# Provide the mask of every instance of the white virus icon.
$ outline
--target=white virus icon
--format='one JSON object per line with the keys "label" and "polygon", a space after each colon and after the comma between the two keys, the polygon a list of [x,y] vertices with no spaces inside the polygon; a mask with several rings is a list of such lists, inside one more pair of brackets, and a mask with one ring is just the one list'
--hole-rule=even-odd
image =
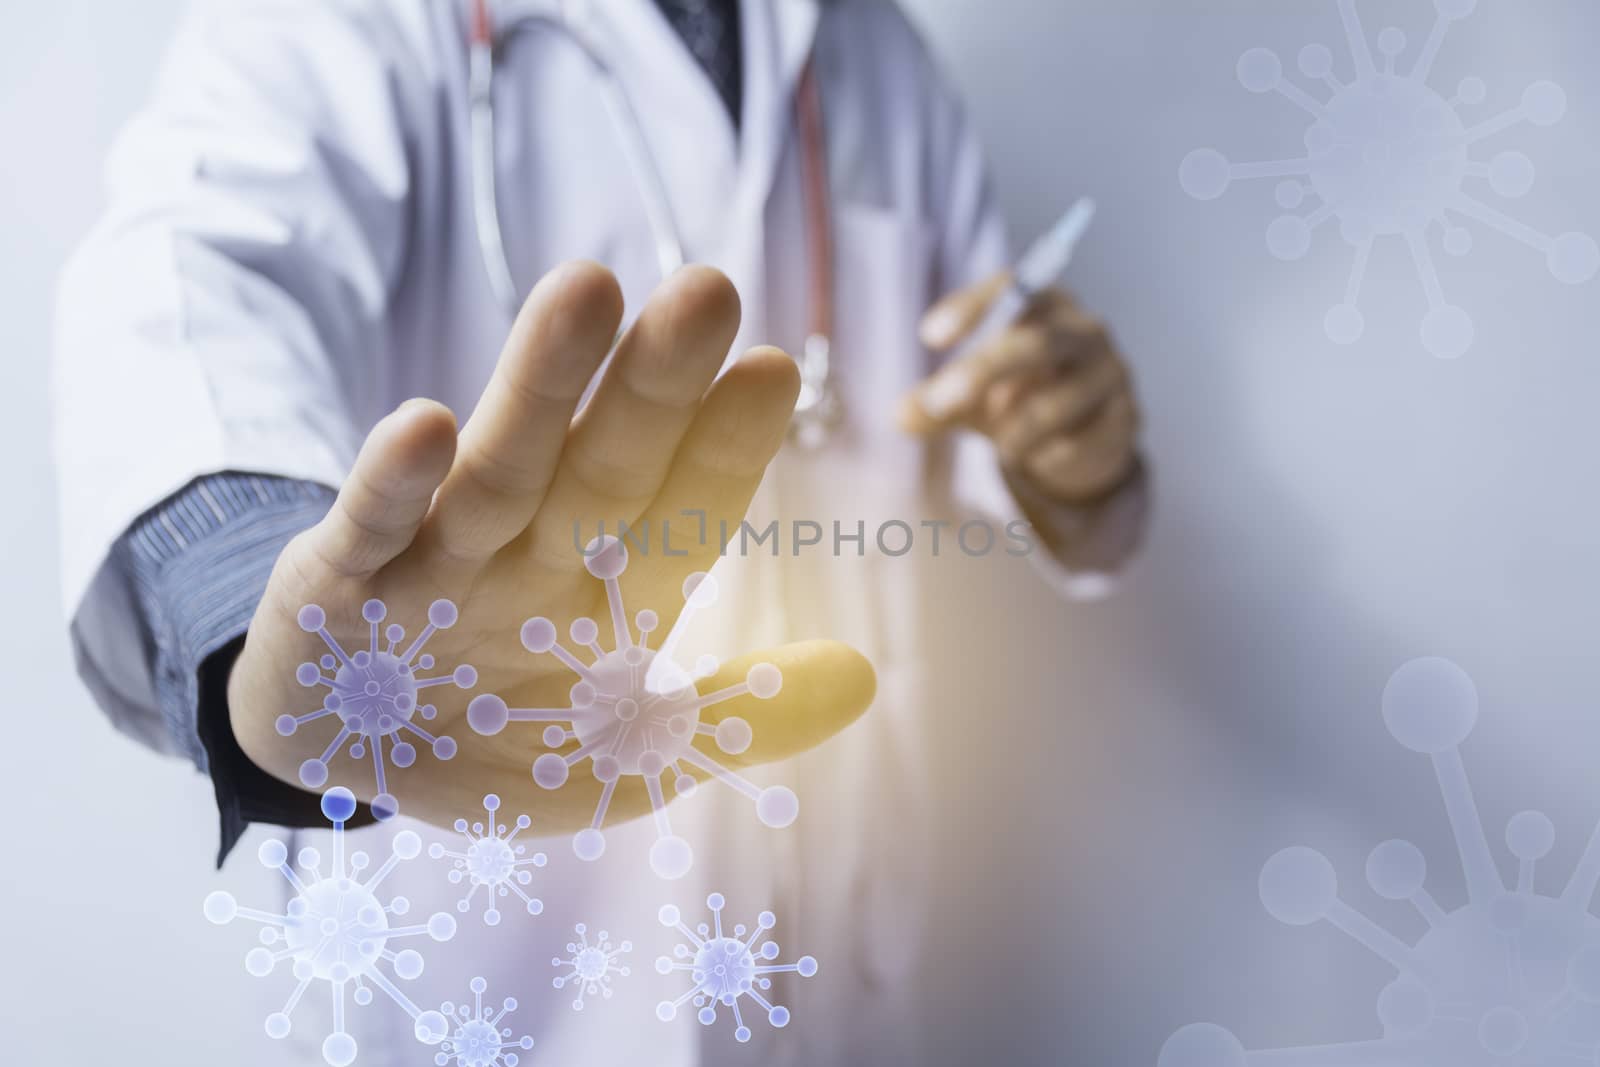
{"label": "white virus icon", "polygon": [[417,1037],[427,1044],[440,1046],[433,1060],[438,1067],[448,1067],[452,1062],[458,1067],[516,1067],[520,1059],[515,1050],[531,1050],[535,1043],[531,1036],[512,1038],[512,1029],[499,1026],[505,1016],[516,1010],[517,1000],[505,997],[498,1012],[483,1004],[488,982],[482,977],[475,977],[468,984],[475,1000],[472,1006],[444,1003],[438,1011],[423,1012],[417,1019],[415,1029]]}
{"label": "white virus icon", "polygon": [[238,917],[262,924],[261,945],[245,955],[246,970],[259,978],[270,974],[278,963],[289,958],[297,983],[281,1010],[266,1017],[264,1030],[274,1040],[289,1036],[291,1015],[313,981],[328,982],[332,995],[333,1031],[321,1045],[325,1061],[334,1067],[345,1067],[356,1059],[357,1042],[345,1029],[345,990],[354,984],[353,1001],[363,1006],[372,1002],[374,985],[416,1020],[421,1012],[378,967],[386,961],[400,979],[411,981],[422,975],[424,958],[412,948],[394,952],[389,943],[426,934],[438,943],[451,939],[457,927],[453,916],[438,912],[422,925],[391,927],[390,916],[404,916],[410,908],[406,898],[397,895],[386,907],[376,897],[379,886],[400,862],[415,858],[421,851],[421,839],[411,830],[395,834],[390,858],[367,880],[359,880],[369,861],[365,852],[352,852],[346,866],[344,828],[357,807],[353,793],[338,786],[323,796],[321,809],[334,825],[334,855],[328,877],[320,875],[321,857],[314,848],[303,848],[296,857],[301,874],[288,864],[288,848],[279,840],[265,841],[257,853],[262,865],[279,870],[296,894],[282,915],[241,907],[230,893],[220,890],[207,896],[203,908],[206,919],[221,926]]}
{"label": "white virus icon", "polygon": [[676,795],[689,796],[698,784],[683,764],[705,771],[753,800],[761,822],[777,829],[794,823],[800,805],[793,791],[777,785],[761,789],[693,746],[697,734],[712,737],[723,753],[740,754],[750,747],[753,732],[747,720],[731,716],[714,725],[699,722],[702,710],[748,693],[762,700],[776,696],[782,684],[778,667],[766,662],[750,668],[745,681],[701,696],[694,682],[715,673],[719,662],[709,655],[699,658],[691,675],[671,660],[683,628],[696,612],[716,602],[716,579],[701,571],[684,581],[684,608],[658,650],[648,647],[649,635],[659,626],[656,613],[645,609],[635,617],[639,638],[634,639],[623,604],[618,580],[629,560],[624,542],[608,534],[591,542],[584,552],[587,571],[605,583],[616,643],[609,651],[598,644],[598,626],[592,618],[579,618],[570,625],[571,640],[594,657],[587,663],[559,643],[555,624],[542,616],[528,620],[521,629],[523,647],[536,654],[551,654],[578,676],[566,708],[510,708],[498,695],[480,695],[469,704],[468,721],[479,734],[496,735],[510,722],[544,722],[543,742],[554,749],[576,741],[573,751],[541,753],[532,766],[533,779],[543,788],[554,790],[566,783],[571,766],[587,758],[602,789],[591,824],[574,835],[573,850],[582,860],[595,861],[604,851],[603,823],[620,776],[642,777],[653,809],[658,839],[649,852],[651,867],[660,878],[679,879],[692,867],[693,853],[688,842],[672,833],[661,778],[670,770]]}
{"label": "white virus icon", "polygon": [[693,986],[675,1000],[658,1003],[657,1017],[670,1022],[683,1004],[693,998],[701,1024],[711,1026],[717,1019],[716,1005],[721,1004],[731,1010],[735,1024],[734,1038],[741,1043],[750,1041],[751,1031],[744,1023],[738,1001],[747,996],[764,1010],[772,1027],[786,1027],[791,1017],[787,1008],[771,1004],[761,992],[771,988],[771,974],[791,972],[808,979],[817,973],[817,960],[807,955],[792,964],[771,964],[781,951],[775,942],[766,941],[756,948],[756,941],[776,924],[772,911],[760,912],[755,929],[747,934],[743,923],[735,926],[731,937],[724,932],[721,914],[726,902],[721,894],[713,893],[706,900],[714,922],[709,926],[702,921],[694,931],[682,922],[678,907],[666,905],[658,913],[662,925],[677,929],[689,942],[675,946],[675,958],[660,956],[655,966],[659,973],[688,972]]}
{"label": "white virus icon", "polygon": [[587,938],[587,926],[579,922],[574,929],[579,940],[566,944],[567,958],[557,957],[552,959],[552,966],[571,968],[568,973],[556,976],[551,983],[558,991],[570,984],[577,986],[577,995],[571,1005],[575,1011],[582,1011],[586,996],[600,995],[609,1000],[613,994],[614,977],[628,977],[631,972],[629,967],[620,963],[618,957],[633,950],[631,941],[623,940],[618,948],[613,946],[606,931],[600,931],[596,942],[591,945]]}
{"label": "white virus icon", "polygon": [[483,921],[492,927],[500,922],[501,914],[495,905],[496,898],[514,894],[521,900],[530,916],[541,914],[544,904],[523,890],[534,877],[528,867],[543,868],[548,860],[542,851],[527,857],[526,845],[513,842],[518,833],[531,825],[528,815],[518,815],[513,830],[495,820],[501,801],[496,794],[487,794],[483,801],[487,820],[469,825],[464,818],[455,820],[454,829],[466,838],[465,852],[451,851],[438,841],[429,845],[429,856],[434,859],[449,858],[454,862],[447,876],[452,884],[469,883],[467,894],[457,903],[457,911],[468,912],[474,895],[481,889],[487,889]]}
{"label": "white virus icon", "polygon": [[[1243,88],[1255,93],[1276,92],[1311,116],[1303,157],[1234,164],[1213,147],[1194,150],[1182,162],[1179,175],[1183,189],[1199,201],[1219,198],[1234,180],[1280,178],[1275,202],[1286,211],[1267,227],[1267,247],[1279,260],[1299,260],[1310,250],[1314,230],[1334,220],[1355,256],[1342,301],[1330,308],[1323,323],[1329,340],[1348,345],[1360,339],[1366,325],[1358,303],[1375,241],[1380,237],[1403,238],[1421,281],[1428,307],[1420,329],[1423,348],[1438,358],[1457,358],[1471,346],[1475,330],[1469,314],[1446,301],[1429,242],[1436,226],[1446,252],[1460,257],[1472,249],[1472,235],[1456,221],[1469,218],[1543,253],[1551,275],[1568,285],[1586,282],[1600,270],[1600,247],[1587,233],[1567,232],[1553,238],[1509,217],[1481,200],[1468,186],[1484,182],[1497,196],[1513,200],[1531,191],[1535,168],[1525,153],[1507,150],[1485,161],[1471,156],[1474,146],[1520,123],[1553,126],[1565,115],[1566,94],[1549,80],[1527,86],[1516,108],[1468,123],[1459,109],[1482,104],[1488,89],[1480,78],[1465,78],[1449,99],[1426,84],[1450,24],[1473,13],[1477,0],[1434,0],[1437,18],[1429,35],[1405,74],[1396,69],[1408,46],[1404,32],[1388,26],[1376,37],[1382,68],[1372,52],[1352,0],[1339,0],[1338,7],[1354,63],[1354,79],[1346,84],[1335,77],[1332,51],[1316,43],[1301,49],[1297,65],[1306,79],[1326,85],[1330,97],[1322,101],[1285,77],[1278,55],[1261,47],[1244,52],[1236,71]],[[1308,194],[1319,200],[1310,211],[1297,213]]]}
{"label": "white virus icon", "polygon": [[1405,747],[1431,757],[1466,878],[1466,902],[1448,911],[1425,889],[1426,863],[1420,849],[1403,839],[1382,842],[1369,855],[1365,872],[1372,889],[1384,899],[1411,902],[1428,928],[1414,946],[1406,943],[1340,900],[1334,868],[1321,853],[1306,847],[1290,847],[1269,858],[1260,875],[1259,892],[1266,911],[1285,924],[1301,926],[1325,920],[1393,967],[1398,976],[1376,997],[1382,1039],[1247,1053],[1233,1033],[1212,1024],[1192,1024],[1173,1034],[1160,1053],[1159,1067],[1238,1067],[1335,1062],[1353,1067],[1404,1064],[1416,1067],[1569,1067],[1600,1062],[1600,921],[1588,912],[1600,875],[1600,830],[1591,837],[1574,873],[1557,895],[1546,896],[1535,889],[1535,865],[1554,847],[1555,827],[1545,814],[1527,810],[1510,818],[1504,839],[1518,863],[1515,881],[1508,889],[1484,831],[1458,747],[1471,732],[1477,717],[1477,693],[1468,675],[1448,660],[1424,657],[1396,670],[1383,693],[1383,714],[1390,733]]}
{"label": "white virus icon", "polygon": [[298,777],[307,788],[319,789],[328,781],[330,760],[349,741],[349,755],[358,760],[370,751],[377,788],[370,807],[377,818],[386,819],[398,813],[398,803],[387,787],[384,740],[391,740],[388,757],[396,768],[408,768],[416,759],[416,748],[399,735],[405,729],[429,744],[436,758],[448,761],[458,749],[453,738],[429,734],[414,719],[432,720],[438,712],[434,704],[419,704],[420,690],[450,684],[466,690],[477,683],[476,669],[463,664],[447,675],[423,679],[415,672],[434,668],[434,657],[421,651],[435,632],[454,626],[459,615],[453,602],[437,599],[428,610],[428,626],[401,652],[396,652],[407,633],[402,626],[392,624],[379,632],[388,608],[375,598],[365,603],[361,614],[370,627],[370,648],[348,653],[326,629],[326,613],[318,605],[307,605],[297,616],[302,631],[319,634],[329,651],[319,661],[302,663],[295,674],[298,682],[307,688],[322,687],[329,690],[321,708],[301,716],[281,715],[275,723],[279,735],[290,736],[306,723],[337,715],[342,727],[321,755],[302,762]]}

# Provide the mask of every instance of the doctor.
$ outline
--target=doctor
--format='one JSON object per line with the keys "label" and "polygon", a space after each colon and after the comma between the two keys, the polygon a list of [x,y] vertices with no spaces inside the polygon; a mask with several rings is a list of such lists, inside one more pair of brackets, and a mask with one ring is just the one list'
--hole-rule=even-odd
{"label": "doctor", "polygon": [[[1145,501],[1130,377],[1103,327],[1058,290],[1039,293],[1020,321],[928,379],[1006,287],[1004,238],[975,136],[902,15],[886,0],[603,0],[557,4],[436,0],[244,0],[209,6],[186,21],[148,105],[123,132],[110,163],[110,211],[65,272],[59,307],[57,459],[61,468],[66,594],[81,674],[115,724],[158,750],[185,755],[213,776],[227,851],[250,821],[316,828],[315,797],[296,786],[300,750],[271,729],[276,715],[305,701],[292,676],[307,652],[292,613],[314,599],[344,613],[381,594],[413,614],[438,594],[463,604],[458,641],[486,671],[484,690],[518,684],[517,623],[534,614],[570,617],[581,595],[571,525],[697,508],[754,526],[804,519],[847,534],[806,555],[750,553],[719,564],[725,597],[694,641],[728,658],[776,646],[786,685],[778,700],[738,708],[756,727],[755,761],[810,750],[874,706],[838,738],[770,773],[803,797],[799,823],[773,832],[707,791],[673,810],[674,826],[701,846],[692,876],[663,884],[638,867],[653,837],[647,821],[618,827],[598,863],[580,864],[558,837],[536,885],[546,913],[489,931],[472,920],[411,992],[419,1002],[456,998],[474,973],[521,999],[517,1024],[538,1039],[531,1063],[899,1063],[916,1056],[916,891],[928,828],[917,824],[917,739],[938,710],[917,640],[938,560],[906,566],[873,542],[880,523],[967,514],[1032,520],[1042,580],[1091,589],[1133,550]],[[824,962],[818,978],[774,989],[796,1021],[738,1047],[724,1031],[656,1021],[657,908],[672,901],[694,916],[710,887],[741,908],[779,912],[777,936]],[[462,731],[455,762],[420,759],[401,781],[406,814],[446,823],[496,788],[542,832],[570,832],[586,814],[528,779],[529,748],[501,751]],[[640,945],[615,999],[574,1014],[545,965],[582,921]],[[408,1026],[375,1004],[349,1019],[365,1063],[422,1062]],[[649,558],[627,577],[648,599],[711,561]],[[308,997],[286,1044],[315,1063],[328,1007]],[[439,871],[412,871],[403,891],[422,907],[444,896]],[[283,1046],[246,1034],[239,1055],[286,1063]],[[357,788],[363,779],[335,762],[334,781]],[[460,724],[463,708],[441,699],[441,718]]]}

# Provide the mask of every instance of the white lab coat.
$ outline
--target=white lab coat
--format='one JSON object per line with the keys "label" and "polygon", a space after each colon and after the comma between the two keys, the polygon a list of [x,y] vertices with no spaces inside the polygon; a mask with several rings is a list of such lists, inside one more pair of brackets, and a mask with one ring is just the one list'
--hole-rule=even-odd
{"label": "white lab coat", "polygon": [[[741,132],[651,0],[596,0],[574,14],[620,74],[668,188],[690,258],[718,266],[736,282],[745,312],[735,351],[766,341],[797,350],[806,327],[803,217],[791,93],[814,47],[823,91],[837,243],[837,353],[849,420],[821,454],[782,453],[755,504],[755,516],[867,522],[866,557],[724,560],[724,600],[698,643],[724,656],[808,635],[852,641],[877,665],[881,696],[863,721],[809,756],[757,776],[797,787],[803,814],[789,831],[763,830],[745,805],[709,786],[674,808],[674,820],[697,846],[697,869],[681,883],[658,883],[643,864],[649,825],[617,830],[601,863],[580,865],[563,839],[540,843],[552,860],[534,884],[547,909],[538,919],[513,912],[492,932],[470,913],[452,946],[429,946],[429,972],[409,989],[424,1007],[463,997],[472,974],[522,1001],[510,1024],[539,1042],[528,1063],[892,1063],[914,1055],[917,868],[929,830],[917,821],[917,719],[927,699],[917,649],[923,595],[914,564],[879,556],[869,534],[880,519],[932,517],[952,469],[961,498],[1004,519],[1011,505],[981,442],[936,457],[892,428],[892,403],[930,368],[914,331],[934,297],[1001,267],[1005,245],[976,140],[915,34],[888,0],[743,0],[745,90]],[[105,565],[108,549],[136,516],[200,474],[230,468],[340,484],[369,426],[408,395],[437,397],[465,418],[486,380],[509,322],[483,271],[470,198],[465,4],[445,0],[237,0],[191,17],[165,64],[152,102],[129,124],[110,161],[110,211],[64,275],[57,385],[66,598],[83,675],[117,725],[159,748],[167,746],[123,576]],[[584,58],[559,32],[526,31],[502,52],[495,86],[502,217],[509,261],[523,289],[560,259],[593,256],[618,272],[632,316],[659,280],[641,200]],[[774,989],[795,1014],[787,1031],[753,1020],[756,1048],[735,1047],[726,1023],[703,1034],[689,1012],[664,1025],[651,1008],[678,989],[651,966],[674,943],[654,915],[669,900],[697,922],[708,887],[723,890],[738,922],[773,907],[785,960],[815,954],[821,974]],[[614,998],[578,1013],[548,983],[576,920],[633,940],[632,971]],[[350,1015],[366,1063],[426,1062],[405,1020],[383,997]],[[422,912],[449,908],[456,894],[424,856],[392,880]],[[289,1045],[311,1064],[327,1026],[326,997],[313,994],[298,1008]],[[293,982],[255,980],[240,972],[238,993],[276,1008]],[[382,854],[388,829],[360,831],[361,847]]]}

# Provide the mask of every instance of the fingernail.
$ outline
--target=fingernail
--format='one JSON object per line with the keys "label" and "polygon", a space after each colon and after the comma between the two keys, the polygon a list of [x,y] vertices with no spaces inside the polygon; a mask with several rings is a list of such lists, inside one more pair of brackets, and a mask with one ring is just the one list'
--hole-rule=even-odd
{"label": "fingernail", "polygon": [[922,321],[919,332],[924,345],[931,348],[943,348],[952,343],[962,324],[962,317],[955,307],[944,304],[929,311]]}
{"label": "fingernail", "polygon": [[924,386],[920,398],[921,405],[925,413],[932,418],[943,419],[970,403],[972,379],[969,372],[962,368],[951,368],[937,375]]}
{"label": "fingernail", "polygon": [[414,397],[403,401],[396,410],[397,412],[407,412],[418,408],[427,406],[431,403],[428,399],[420,397]]}

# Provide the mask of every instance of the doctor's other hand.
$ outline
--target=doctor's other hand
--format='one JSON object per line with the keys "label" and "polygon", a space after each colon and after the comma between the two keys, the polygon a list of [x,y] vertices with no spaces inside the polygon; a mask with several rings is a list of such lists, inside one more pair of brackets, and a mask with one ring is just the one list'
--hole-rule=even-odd
{"label": "doctor's other hand", "polygon": [[[903,400],[898,419],[906,430],[923,436],[963,427],[992,439],[1008,479],[1027,496],[1079,507],[1105,502],[1132,481],[1138,469],[1139,413],[1130,373],[1103,322],[1083,310],[1060,288],[1038,292],[1018,320],[963,358],[947,363]],[[947,296],[926,313],[919,332],[925,346],[945,353],[959,346],[982,323],[991,305],[1009,289],[1011,276],[1005,271],[986,281]]]}
{"label": "doctor's other hand", "polygon": [[[458,746],[451,759],[434,758],[418,737],[416,761],[404,769],[387,768],[387,787],[404,813],[441,824],[478,809],[486,792],[500,793],[510,811],[530,813],[538,833],[567,833],[589,825],[602,789],[570,737],[559,748],[575,769],[562,787],[546,791],[529,774],[534,758],[549,751],[533,723],[481,737],[466,719],[469,700],[489,693],[514,708],[567,709],[577,676],[550,655],[532,654],[519,637],[526,620],[548,618],[565,643],[568,626],[581,617],[598,621],[598,645],[615,649],[605,586],[586,570],[576,531],[622,522],[657,533],[648,550],[633,548],[619,583],[630,612],[655,611],[657,647],[684,605],[684,579],[710,569],[719,554],[715,539],[679,535],[683,510],[703,510],[710,529],[721,519],[736,527],[784,435],[799,386],[794,362],[780,350],[755,348],[717,378],[739,325],[739,300],[727,278],[708,268],[687,267],[663,282],[626,334],[590,402],[578,413],[579,400],[613,344],[624,307],[613,275],[594,263],[569,263],[540,280],[517,317],[490,381],[464,427],[438,402],[411,400],[373,427],[328,516],[288,544],[278,560],[227,683],[231,725],[245,754],[274,777],[303,788],[320,785],[300,777],[303,761],[328,758],[328,783],[345,785],[370,802],[377,793],[373,763],[325,753],[343,723],[337,713],[287,729],[288,719],[317,713],[326,689],[303,687],[296,670],[323,655],[322,641],[298,625],[302,607],[319,605],[330,633],[350,650],[369,645],[363,604],[379,598],[413,641],[436,599],[453,601],[459,618],[427,642],[440,676],[465,663],[477,668],[471,694],[449,687],[425,690],[421,701],[437,705],[437,718],[416,724]],[[783,674],[780,692],[737,697],[701,711],[702,725],[739,715],[753,727],[753,741],[741,755],[725,756],[701,735],[695,745],[735,766],[777,760],[815,746],[858,717],[872,700],[876,679],[866,659],[842,643],[809,641],[743,656],[697,682],[703,694],[742,682],[754,663],[774,662]],[[608,822],[651,810],[640,776],[625,775],[617,784]],[[660,531],[674,518],[673,552],[664,551]]]}

